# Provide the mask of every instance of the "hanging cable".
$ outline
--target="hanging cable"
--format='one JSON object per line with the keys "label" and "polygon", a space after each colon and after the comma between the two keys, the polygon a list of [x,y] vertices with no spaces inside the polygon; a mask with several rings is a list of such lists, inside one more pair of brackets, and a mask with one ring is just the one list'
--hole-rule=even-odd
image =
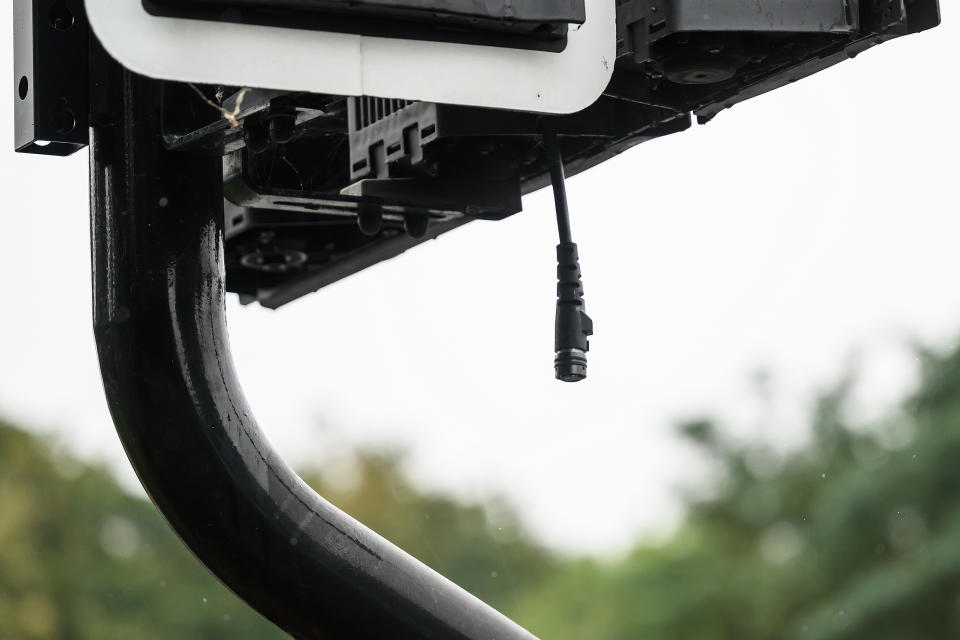
{"label": "hanging cable", "polygon": [[569,212],[565,186],[565,176],[562,155],[560,151],[556,133],[550,125],[544,123],[543,128],[544,132],[543,137],[544,147],[546,151],[554,197],[559,238],[561,244],[572,244],[572,235],[569,216]]}
{"label": "hanging cable", "polygon": [[563,161],[556,132],[548,121],[542,124],[544,147],[549,168],[554,196],[559,238],[557,249],[558,266],[557,271],[558,278],[555,329],[555,377],[564,382],[575,382],[586,378],[587,361],[586,353],[589,349],[588,337],[593,333],[592,321],[585,311],[577,245],[573,243],[565,185]]}

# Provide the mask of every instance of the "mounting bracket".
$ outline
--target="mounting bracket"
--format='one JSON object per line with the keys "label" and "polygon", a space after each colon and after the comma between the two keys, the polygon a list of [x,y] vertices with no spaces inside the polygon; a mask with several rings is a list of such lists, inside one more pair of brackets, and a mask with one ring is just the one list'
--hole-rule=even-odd
{"label": "mounting bracket", "polygon": [[70,155],[88,145],[88,113],[89,109],[88,66],[89,33],[83,0],[13,0],[15,95],[15,148],[17,152],[62,156]]}

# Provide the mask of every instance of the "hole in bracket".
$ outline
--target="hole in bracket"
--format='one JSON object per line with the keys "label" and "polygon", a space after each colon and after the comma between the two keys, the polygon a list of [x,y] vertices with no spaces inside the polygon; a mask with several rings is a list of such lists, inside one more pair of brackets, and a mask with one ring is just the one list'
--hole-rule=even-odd
{"label": "hole in bracket", "polygon": [[65,31],[70,29],[75,23],[75,17],[66,5],[65,0],[59,0],[52,5],[49,16],[50,24],[54,29],[61,31]]}
{"label": "hole in bracket", "polygon": [[58,133],[67,134],[75,130],[77,125],[76,117],[68,101],[65,97],[60,97],[57,101],[56,105],[52,113],[52,123],[55,129]]}
{"label": "hole in bracket", "polygon": [[29,88],[29,82],[27,76],[21,76],[18,87],[18,93],[20,100],[25,100],[28,94]]}

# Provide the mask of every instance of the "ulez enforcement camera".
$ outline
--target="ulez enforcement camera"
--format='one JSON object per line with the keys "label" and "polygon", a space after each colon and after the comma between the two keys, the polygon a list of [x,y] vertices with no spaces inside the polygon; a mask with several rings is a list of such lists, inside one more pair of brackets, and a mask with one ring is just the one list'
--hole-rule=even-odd
{"label": "ulez enforcement camera", "polygon": [[586,312],[582,277],[563,181],[643,142],[705,124],[739,103],[826,69],[889,40],[933,28],[941,22],[938,0],[50,0],[13,0],[15,146],[22,153],[66,156],[90,146],[94,325],[105,390],[119,435],[148,493],[196,556],[242,598],[297,638],[433,638],[529,640],[532,635],[319,498],[268,447],[244,399],[232,368],[224,318],[224,296],[274,309],[475,220],[499,221],[522,211],[522,196],[552,184],[559,228],[554,374],[561,381],[584,380],[593,322]]}
{"label": "ulez enforcement camera", "polygon": [[[164,81],[161,133],[166,150],[221,154],[223,158],[226,286],[243,300],[275,308],[474,219],[500,220],[521,211],[521,196],[590,167],[640,142],[687,129],[694,118],[702,124],[739,102],[812,74],[887,40],[933,27],[940,21],[937,0],[816,0],[811,2],[696,0],[147,0],[120,3],[113,0],[39,2],[16,0],[17,150],[66,155],[86,145],[90,106],[87,46],[90,40],[129,70]],[[559,279],[556,342],[557,378],[574,381],[587,375],[585,353],[592,324],[585,314],[575,248],[561,252],[560,274],[578,273],[574,283]],[[558,199],[561,240],[570,229],[562,193]]]}

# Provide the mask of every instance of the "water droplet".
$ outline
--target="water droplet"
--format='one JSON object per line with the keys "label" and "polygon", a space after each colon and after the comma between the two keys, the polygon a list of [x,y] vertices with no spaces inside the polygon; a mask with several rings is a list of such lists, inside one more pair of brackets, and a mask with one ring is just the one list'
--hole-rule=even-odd
{"label": "water droplet", "polygon": [[775,565],[785,565],[801,554],[804,546],[804,541],[802,535],[793,525],[786,521],[781,521],[766,529],[759,541],[759,551],[764,560]]}
{"label": "water droplet", "polygon": [[128,518],[121,516],[108,516],[102,523],[100,531],[100,543],[103,550],[107,555],[123,560],[129,559],[135,555],[140,547],[140,535],[137,526]]}

